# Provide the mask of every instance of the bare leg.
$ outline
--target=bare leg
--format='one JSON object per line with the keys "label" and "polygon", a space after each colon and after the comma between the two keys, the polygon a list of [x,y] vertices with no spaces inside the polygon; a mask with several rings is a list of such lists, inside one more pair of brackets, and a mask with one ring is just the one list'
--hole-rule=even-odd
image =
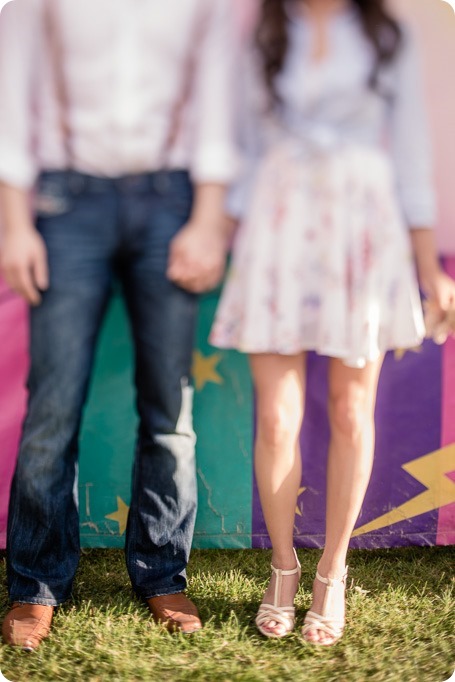
{"label": "bare leg", "polygon": [[[305,376],[305,353],[295,356],[265,355],[251,355],[250,360],[257,399],[257,431],[255,447],[255,470],[264,517],[273,547],[272,562],[275,567],[287,570],[295,568],[296,562],[293,550],[293,533],[298,491],[301,481],[301,460],[298,440],[304,411]],[[294,575],[283,578],[280,606],[292,606],[299,579]],[[276,577],[273,576],[262,603],[272,604]],[[284,626],[271,620],[265,629],[278,635],[284,633]]]}
{"label": "bare leg", "polygon": [[[327,485],[326,532],[326,545],[318,566],[320,576],[340,579],[344,572],[349,541],[361,508],[371,474],[374,450],[374,412],[378,380],[382,363],[382,359],[361,369],[349,368],[339,360],[331,359],[329,371],[329,403],[328,407],[331,432],[328,461]],[[313,590],[313,601],[311,610],[322,615],[323,602],[326,591],[326,586],[315,579]],[[306,640],[328,645],[334,640],[319,629],[311,629],[305,636]],[[344,590],[341,584],[337,589],[337,611],[329,614],[344,619]]]}

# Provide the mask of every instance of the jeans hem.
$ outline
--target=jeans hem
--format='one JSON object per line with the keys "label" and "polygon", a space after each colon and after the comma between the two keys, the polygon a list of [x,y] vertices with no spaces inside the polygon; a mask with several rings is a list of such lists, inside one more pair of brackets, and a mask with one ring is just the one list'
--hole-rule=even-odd
{"label": "jeans hem", "polygon": [[163,589],[155,591],[153,594],[148,594],[150,595],[143,598],[147,601],[149,599],[156,597],[172,595],[173,594],[177,594],[185,592],[186,587],[182,589],[178,589],[174,588]]}
{"label": "jeans hem", "polygon": [[9,597],[9,602],[11,603],[34,604],[38,605],[53,606],[55,607],[60,605],[67,601],[71,597],[67,597],[63,599],[49,599],[37,597],[15,597],[11,595]]}

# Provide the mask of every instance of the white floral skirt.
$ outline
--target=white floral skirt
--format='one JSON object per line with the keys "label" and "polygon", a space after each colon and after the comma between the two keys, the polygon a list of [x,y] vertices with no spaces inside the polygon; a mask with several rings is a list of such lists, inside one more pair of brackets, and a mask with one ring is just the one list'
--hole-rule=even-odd
{"label": "white floral skirt", "polygon": [[397,202],[390,162],[382,151],[363,146],[345,145],[334,150],[305,154],[288,139],[270,150],[259,167],[248,211],[235,239],[230,270],[223,291],[210,337],[211,344],[223,348],[233,348],[250,353],[273,353],[291,355],[307,350],[342,359],[348,366],[361,367],[389,349],[414,347],[422,341],[424,328],[421,304],[413,263],[409,236]]}

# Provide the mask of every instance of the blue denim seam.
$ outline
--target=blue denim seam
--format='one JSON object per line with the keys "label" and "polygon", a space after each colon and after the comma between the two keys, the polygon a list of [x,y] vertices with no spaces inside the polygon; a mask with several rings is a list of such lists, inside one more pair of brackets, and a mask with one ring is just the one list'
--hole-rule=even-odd
{"label": "blue denim seam", "polygon": [[41,605],[54,606],[58,606],[64,603],[70,599],[70,596],[60,600],[53,599],[49,599],[36,597],[37,598],[27,597],[15,597],[10,593],[9,597],[9,601],[12,603],[34,604]]}
{"label": "blue denim seam", "polygon": [[159,590],[158,592],[145,597],[145,600],[151,599],[157,597],[164,596],[168,596],[174,594],[179,594],[185,592],[185,589],[180,589],[176,590],[175,588],[170,588],[166,591]]}

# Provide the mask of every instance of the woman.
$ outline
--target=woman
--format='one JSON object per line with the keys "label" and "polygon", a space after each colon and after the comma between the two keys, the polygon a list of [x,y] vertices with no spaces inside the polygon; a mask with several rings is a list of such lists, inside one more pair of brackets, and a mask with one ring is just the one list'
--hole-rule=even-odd
{"label": "woman", "polygon": [[282,637],[294,629],[294,599],[301,571],[293,546],[294,515],[301,478],[299,434],[304,413],[306,351],[313,350],[330,357],[328,412],[331,431],[327,476],[326,542],[313,585],[313,601],[302,631],[305,641],[330,646],[341,637],[344,625],[344,597],[348,543],[362,504],[371,472],[374,447],[374,407],[381,364],[386,350],[416,346],[424,337],[424,323],[412,253],[421,287],[439,319],[455,304],[455,283],[439,268],[432,229],[435,216],[427,138],[415,51],[410,35],[385,8],[383,0],[263,0],[254,47],[246,68],[242,133],[249,161],[245,177],[233,194],[233,213],[243,218],[234,244],[233,263],[210,338],[214,345],[249,352],[257,400],[257,429],[255,467],[264,516],[272,544],[272,576],[256,620],[259,630],[268,637]]}

